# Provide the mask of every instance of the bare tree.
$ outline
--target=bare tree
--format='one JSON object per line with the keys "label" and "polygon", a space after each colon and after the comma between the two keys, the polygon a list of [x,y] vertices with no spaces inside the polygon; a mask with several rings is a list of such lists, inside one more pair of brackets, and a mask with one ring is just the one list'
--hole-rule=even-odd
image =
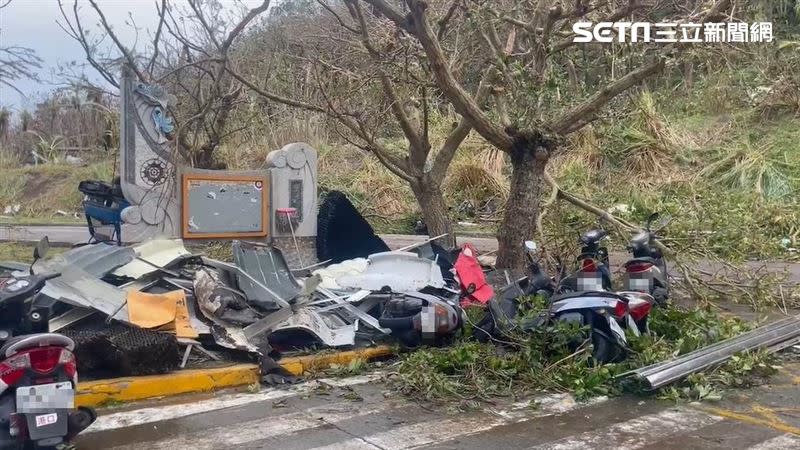
{"label": "bare tree", "polygon": [[[421,48],[410,41],[397,39],[390,25],[364,8],[363,2],[348,0],[335,3],[317,0],[322,13],[309,11],[304,23],[294,22],[291,30],[293,55],[289,59],[295,63],[295,73],[307,72],[306,81],[310,86],[300,98],[275,93],[275,82],[258,70],[242,65],[228,67],[231,74],[263,99],[322,114],[335,122],[342,138],[375,157],[391,172],[409,183],[431,235],[449,234],[441,243],[451,246],[455,243],[446,203],[442,191],[443,181],[457,150],[473,127],[464,117],[456,120],[440,142],[432,142],[430,128],[438,103],[434,75]],[[489,96],[489,84],[478,83],[471,95],[478,104]],[[396,145],[398,138],[404,143],[400,149]]]}
{"label": "bare tree", "polygon": [[[22,92],[15,86],[15,82],[24,79],[38,80],[36,71],[41,68],[42,61],[31,48],[16,46],[0,46],[0,83],[22,94]],[[12,0],[0,0],[0,10],[8,6]]]}
{"label": "bare tree", "polygon": [[[482,61],[483,71],[496,74],[492,81],[494,100],[490,105],[483,103],[467,90],[468,82],[451,69],[459,56],[443,39],[442,23],[453,22],[452,16],[437,16],[431,2],[420,0],[389,1],[385,0],[360,0],[394,25],[398,35],[415,40],[423,50],[435,78],[436,86],[442,94],[479,134],[495,147],[509,155],[512,167],[511,189],[498,235],[499,244],[498,267],[521,267],[524,263],[523,240],[534,234],[546,174],[545,170],[548,160],[563,147],[564,137],[596,119],[604,107],[619,94],[635,86],[664,68],[668,57],[676,53],[678,45],[667,45],[650,55],[644,54],[636,66],[620,77],[612,77],[587,97],[560,110],[547,106],[549,117],[529,113],[532,104],[542,106],[543,82],[554,61],[575,44],[571,30],[572,23],[578,20],[616,22],[636,12],[640,14],[655,12],[655,7],[631,0],[616,8],[610,8],[607,1],[580,0],[567,2],[553,0],[484,2],[464,0],[453,1],[477,28],[483,39],[489,56]],[[702,21],[715,18],[730,4],[728,0],[718,0],[707,12],[694,17]],[[559,62],[569,67],[569,56]]]}
{"label": "bare tree", "polygon": [[[217,0],[188,0],[188,6],[178,7],[165,0],[156,1],[155,8],[158,19],[156,29],[150,36],[151,44],[145,52],[137,52],[122,41],[95,0],[89,0],[89,4],[106,35],[95,36],[88,33],[81,17],[79,1],[73,0],[71,7],[59,0],[62,20],[59,24],[66,33],[82,46],[87,61],[109,85],[119,87],[117,76],[122,63],[128,65],[142,82],[162,84],[177,97],[179,105],[171,110],[177,122],[177,140],[179,153],[196,166],[207,168],[220,167],[214,156],[220,142],[240,130],[232,127],[229,119],[238,104],[242,102],[240,85],[231,78],[225,69],[231,48],[246,28],[269,8],[270,0],[264,0],[260,5],[236,15],[228,13]],[[110,41],[110,50],[106,46],[106,36]]]}

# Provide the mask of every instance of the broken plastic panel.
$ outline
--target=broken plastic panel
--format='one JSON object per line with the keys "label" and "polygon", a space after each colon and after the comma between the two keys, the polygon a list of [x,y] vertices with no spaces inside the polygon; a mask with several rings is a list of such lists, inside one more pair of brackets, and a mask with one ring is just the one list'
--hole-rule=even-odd
{"label": "broken plastic panel", "polygon": [[418,291],[426,287],[441,288],[446,285],[439,267],[435,261],[420,257],[413,253],[403,252],[385,252],[371,255],[368,257],[369,265],[363,273],[356,275],[347,275],[336,279],[337,283],[344,288],[359,289],[364,289],[372,291],[379,291],[387,287],[393,292],[409,292]]}

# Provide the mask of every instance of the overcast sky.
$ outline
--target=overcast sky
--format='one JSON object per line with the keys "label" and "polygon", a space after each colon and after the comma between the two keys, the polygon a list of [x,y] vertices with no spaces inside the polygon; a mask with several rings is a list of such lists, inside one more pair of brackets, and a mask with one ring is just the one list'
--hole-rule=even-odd
{"label": "overcast sky", "polygon": [[[0,10],[0,47],[21,46],[32,48],[43,61],[43,69],[39,72],[43,82],[24,80],[14,83],[26,96],[21,96],[11,88],[0,85],[0,106],[6,106],[17,112],[22,108],[30,108],[48,91],[54,88],[51,72],[58,65],[74,61],[81,64],[85,61],[83,51],[79,44],[67,36],[57,23],[63,21],[58,6],[58,0],[12,0],[8,6]],[[126,24],[130,13],[139,29],[139,47],[147,42],[147,30],[154,30],[157,23],[157,16],[155,10],[155,0],[97,0],[105,15],[127,47],[132,47],[136,39],[136,32]],[[94,32],[97,17],[87,0],[79,0],[81,14]],[[261,0],[220,0],[223,4],[227,4],[232,8],[243,3],[249,7],[260,4]],[[92,79],[98,79],[96,73],[87,68],[87,75]],[[71,9],[73,0],[62,0],[67,10]],[[186,0],[169,0],[173,4],[184,4]],[[6,0],[0,0],[1,4]]]}

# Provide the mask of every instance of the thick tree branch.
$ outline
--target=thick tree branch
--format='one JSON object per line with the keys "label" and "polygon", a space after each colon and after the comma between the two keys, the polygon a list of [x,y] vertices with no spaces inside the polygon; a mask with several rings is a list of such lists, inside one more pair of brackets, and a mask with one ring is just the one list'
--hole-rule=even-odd
{"label": "thick tree branch", "polygon": [[[472,129],[470,121],[466,118],[462,117],[457,125],[450,133],[436,155],[430,172],[433,179],[439,180],[443,180],[450,165],[459,147],[469,134]],[[481,82],[475,97],[476,102],[480,105],[488,96],[490,90],[490,86],[487,80]]]}
{"label": "thick tree branch", "polygon": [[659,57],[653,61],[642,66],[619,79],[605,86],[592,96],[582,103],[571,109],[552,122],[547,125],[548,129],[563,135],[576,131],[590,121],[598,111],[617,95],[642,81],[646,78],[662,70],[666,64],[663,58]]}
{"label": "thick tree branch", "polygon": [[412,166],[421,172],[431,145],[423,141],[418,125],[413,124],[405,110],[403,102],[399,97],[389,77],[380,67],[381,59],[380,54],[370,41],[369,30],[358,0],[345,0],[353,18],[358,22],[361,42],[375,63],[383,90],[390,102],[391,109],[409,143],[409,150]]}
{"label": "thick tree branch", "polygon": [[429,24],[425,12],[427,5],[424,1],[416,0],[407,0],[410,10],[409,15],[405,18],[383,0],[364,0],[378,9],[400,28],[410,31],[419,41],[425,52],[439,87],[460,115],[467,118],[478,133],[499,149],[510,152],[512,145],[512,139],[502,128],[493,122],[489,118],[464,89],[456,79],[449,67],[440,44]]}

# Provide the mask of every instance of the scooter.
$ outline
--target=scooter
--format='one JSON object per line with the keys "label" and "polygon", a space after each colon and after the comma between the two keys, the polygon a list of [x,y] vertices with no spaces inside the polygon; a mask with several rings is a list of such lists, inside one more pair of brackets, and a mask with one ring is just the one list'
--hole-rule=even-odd
{"label": "scooter", "polygon": [[[623,265],[625,290],[635,292],[644,292],[650,294],[658,305],[662,305],[667,303],[669,296],[669,283],[666,262],[662,253],[655,244],[658,238],[657,234],[652,229],[653,222],[659,218],[659,213],[653,213],[647,219],[645,229],[632,237],[627,247],[633,257]],[[664,228],[662,224],[659,229]]]}
{"label": "scooter", "polygon": [[[33,263],[27,276],[11,276],[0,282],[0,307],[4,319],[0,335],[3,344],[0,348],[0,449],[54,448],[68,442],[96,420],[96,413],[89,407],[74,408],[75,390],[77,386],[77,366],[73,352],[75,345],[67,336],[51,333],[29,333],[33,326],[30,321],[37,319],[27,314],[14,316],[7,315],[11,311],[24,311],[26,303],[43,288],[47,280],[57,277],[57,273],[33,274]],[[37,245],[34,251],[34,262],[46,255],[49,245],[45,237]]]}
{"label": "scooter", "polygon": [[608,252],[602,241],[608,238],[608,231],[598,228],[587,231],[580,235],[581,252],[577,258],[578,268],[574,274],[562,279],[559,286],[559,291],[573,291],[577,292],[590,291],[612,291],[612,283]]}
{"label": "scooter", "polygon": [[519,298],[531,295],[543,295],[549,298],[549,308],[534,320],[519,324],[520,331],[526,331],[560,321],[573,323],[588,328],[588,337],[593,343],[593,360],[599,363],[617,362],[624,358],[627,348],[626,328],[636,335],[647,333],[647,317],[652,307],[653,300],[649,294],[634,292],[615,292],[600,290],[572,291],[568,289],[559,292],[555,291],[556,281],[544,275],[533,256],[536,251],[536,244],[529,240],[525,244],[530,263],[529,270],[531,275],[508,286],[502,291],[500,296],[489,303],[489,310],[486,316],[476,327],[474,335],[479,341],[485,341],[494,336],[506,333],[518,325],[514,322],[520,307]]}

